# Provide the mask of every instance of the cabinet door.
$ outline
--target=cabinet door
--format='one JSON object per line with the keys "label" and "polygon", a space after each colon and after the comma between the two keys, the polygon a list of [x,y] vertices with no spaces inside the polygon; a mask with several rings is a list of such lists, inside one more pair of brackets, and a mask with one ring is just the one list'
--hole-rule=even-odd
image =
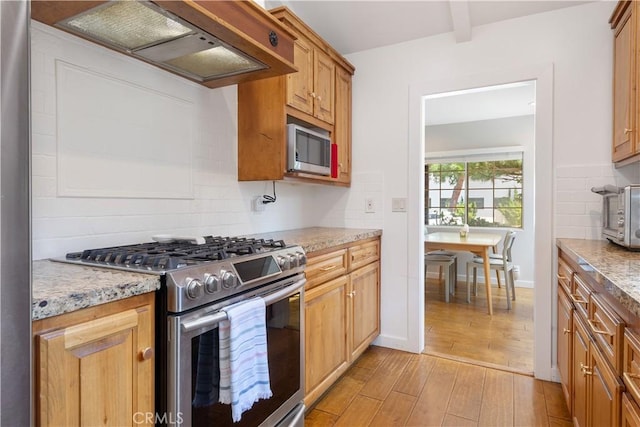
{"label": "cabinet door", "polygon": [[635,47],[634,30],[635,24],[632,11],[635,6],[631,1],[615,29],[613,75],[613,137],[612,158],[613,162],[622,160],[634,154],[635,150],[634,141],[636,139],[634,106],[635,102],[634,72],[635,58]]}
{"label": "cabinet door", "polygon": [[350,183],[351,165],[351,134],[352,106],[351,102],[352,94],[352,78],[350,74],[340,67],[336,67],[336,78],[335,115],[333,141],[338,147],[338,174],[337,181],[345,183]]}
{"label": "cabinet door", "polygon": [[587,426],[587,376],[585,372],[585,368],[588,364],[589,337],[584,322],[578,314],[575,314],[573,318],[573,330],[572,334],[573,342],[572,374],[573,382],[572,393],[572,401],[573,405],[572,412],[573,422],[574,426]]}
{"label": "cabinet door", "polygon": [[335,65],[332,59],[320,50],[314,49],[314,72],[313,76],[314,82],[314,116],[330,124],[334,124],[335,86]]}
{"label": "cabinet door", "polygon": [[36,336],[38,365],[37,375],[38,387],[38,425],[47,426],[108,425],[112,426],[133,425],[135,413],[154,413],[154,364],[151,356],[153,352],[153,316],[150,306],[143,306]]}
{"label": "cabinet door", "polygon": [[312,94],[314,90],[313,87],[313,51],[308,42],[302,38],[298,38],[294,43],[294,63],[298,68],[298,72],[287,75],[287,103],[288,105],[308,114],[313,114],[313,99]]}
{"label": "cabinet door", "polygon": [[590,346],[590,361],[589,365],[585,371],[590,385],[589,402],[588,406],[590,411],[590,425],[595,426],[615,426],[619,425],[620,419],[620,407],[622,386],[618,377],[610,367],[601,353],[595,342],[591,341]]}
{"label": "cabinet door", "polygon": [[558,314],[557,341],[557,360],[559,373],[560,373],[562,389],[567,403],[567,407],[571,408],[572,370],[572,347],[573,309],[570,301],[562,287],[558,286],[558,300],[557,304]]}
{"label": "cabinet door", "polygon": [[309,290],[305,294],[305,402],[313,402],[345,371],[348,362],[347,337],[347,326],[349,322],[347,307],[347,296],[348,276],[343,276]]}
{"label": "cabinet door", "polygon": [[379,279],[380,275],[379,264],[377,262],[368,265],[351,273],[350,278],[350,291],[349,296],[351,303],[351,316],[352,322],[350,343],[351,355],[351,360],[355,359],[361,354],[379,333],[380,292]]}
{"label": "cabinet door", "polygon": [[622,414],[621,427],[640,427],[640,409],[633,399],[628,393],[624,393],[622,399]]}

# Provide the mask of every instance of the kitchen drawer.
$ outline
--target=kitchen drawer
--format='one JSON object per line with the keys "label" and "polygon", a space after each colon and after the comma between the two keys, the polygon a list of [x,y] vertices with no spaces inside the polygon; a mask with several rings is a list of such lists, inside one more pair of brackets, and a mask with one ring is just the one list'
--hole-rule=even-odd
{"label": "kitchen drawer", "polygon": [[640,408],[636,402],[633,399],[629,393],[623,393],[622,398],[621,425],[625,427],[640,427]]}
{"label": "kitchen drawer", "polygon": [[369,242],[349,248],[349,270],[352,271],[370,263],[379,260],[380,256],[380,240],[377,240]]}
{"label": "kitchen drawer", "polygon": [[572,293],[574,272],[565,261],[558,257],[558,274],[557,272],[558,285],[562,287],[565,291],[568,296]]}
{"label": "kitchen drawer", "polygon": [[623,354],[623,381],[628,391],[636,402],[640,402],[640,338],[627,328],[624,333]]}
{"label": "kitchen drawer", "polygon": [[307,280],[306,289],[310,289],[331,279],[347,274],[348,268],[348,253],[347,249],[343,249],[318,256],[310,256],[307,261],[307,265],[305,271],[305,275]]}
{"label": "kitchen drawer", "polygon": [[573,281],[574,287],[573,291],[569,293],[569,296],[577,310],[583,317],[585,319],[589,319],[589,306],[590,296],[591,292],[589,288],[582,280],[578,275],[573,275]]}
{"label": "kitchen drawer", "polygon": [[599,347],[611,366],[618,375],[622,375],[622,367],[623,339],[625,324],[623,320],[596,294],[591,294],[589,302],[589,314],[588,321],[589,329]]}

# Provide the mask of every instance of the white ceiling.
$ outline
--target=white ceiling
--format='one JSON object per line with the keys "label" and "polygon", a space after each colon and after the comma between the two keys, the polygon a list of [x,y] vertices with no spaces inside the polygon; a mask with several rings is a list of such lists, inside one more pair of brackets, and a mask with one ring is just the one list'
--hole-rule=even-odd
{"label": "white ceiling", "polygon": [[454,92],[429,96],[425,100],[425,122],[427,126],[511,117],[530,115],[535,114],[535,81],[528,81]]}
{"label": "white ceiling", "polygon": [[590,1],[573,0],[565,1],[529,1],[519,0],[511,1],[451,0],[447,1],[435,0],[394,1],[390,0],[264,0],[267,9],[282,5],[287,6],[339,52],[344,55],[351,53],[444,33],[452,33],[457,42],[470,41],[473,36],[473,28],[479,26],[505,20],[583,4]]}

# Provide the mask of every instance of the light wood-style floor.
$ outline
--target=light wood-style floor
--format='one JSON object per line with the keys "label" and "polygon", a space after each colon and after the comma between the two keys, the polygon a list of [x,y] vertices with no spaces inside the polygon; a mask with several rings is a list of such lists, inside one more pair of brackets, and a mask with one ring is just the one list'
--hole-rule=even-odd
{"label": "light wood-style floor", "polygon": [[494,314],[491,318],[487,311],[487,303],[484,284],[478,283],[478,296],[471,295],[471,304],[466,302],[466,284],[464,280],[459,281],[455,295],[446,303],[444,297],[444,286],[436,279],[429,278],[426,283],[425,302],[425,354],[449,357],[464,361],[476,361],[489,366],[505,368],[517,372],[533,374],[533,351],[534,343],[533,312],[533,289],[523,288],[516,288],[516,301],[512,301],[512,309],[508,311],[504,283],[501,288],[492,287],[492,294]]}
{"label": "light wood-style floor", "polygon": [[346,426],[350,427],[373,426],[572,426],[559,384],[537,380],[532,377],[423,354],[414,354],[381,347],[371,346],[307,414],[305,421],[306,427],[325,426]]}

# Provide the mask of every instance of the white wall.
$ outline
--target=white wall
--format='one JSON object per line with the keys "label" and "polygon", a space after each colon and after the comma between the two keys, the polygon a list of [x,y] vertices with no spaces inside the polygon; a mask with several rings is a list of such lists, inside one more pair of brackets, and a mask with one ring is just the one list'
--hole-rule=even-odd
{"label": "white wall", "polygon": [[[33,190],[33,259],[62,256],[67,252],[97,247],[149,241],[153,234],[176,233],[183,235],[235,235],[289,229],[314,225],[318,222],[317,216],[308,205],[315,195],[317,186],[277,183],[277,202],[258,214],[251,211],[251,200],[254,196],[272,193],[272,182],[237,182],[237,107],[236,86],[212,90],[190,82],[167,72],[32,21],[32,80]],[[58,179],[63,170],[59,169],[57,129],[58,118],[55,63],[58,59],[126,83],[184,99],[194,105],[196,113],[192,131],[194,136],[192,169],[194,197],[188,199],[77,197],[61,197],[58,193]],[[87,103],[103,103],[107,105],[125,105],[128,99],[87,99]],[[135,137],[125,135],[127,145],[138,149],[140,143]],[[157,149],[179,150],[182,141],[175,141],[175,146]],[[96,146],[96,139],[87,138],[86,143]],[[88,174],[85,179],[91,181]]]}
{"label": "white wall", "polygon": [[[401,348],[411,348],[416,326],[423,319],[409,318],[410,306],[418,302],[410,300],[409,275],[420,268],[418,260],[407,268],[408,233],[420,232],[407,228],[407,214],[390,212],[391,197],[408,197],[409,177],[407,173],[409,162],[409,99],[411,86],[421,82],[430,82],[433,87],[439,81],[478,74],[489,74],[505,69],[553,64],[553,163],[539,166],[552,169],[573,165],[608,164],[610,157],[609,145],[611,129],[612,36],[608,21],[615,2],[596,2],[555,11],[474,28],[471,42],[456,44],[451,33],[352,54],[347,57],[356,67],[353,91],[353,159],[354,174],[365,173],[376,177],[382,213],[379,219],[384,229],[382,251],[382,333],[378,342]],[[340,212],[333,211],[322,220],[326,224],[341,223]],[[550,276],[547,283],[537,283],[535,287],[546,287],[545,294],[551,295],[552,280]],[[352,225],[367,216],[360,211],[358,217],[342,221]],[[535,226],[547,229],[554,226],[544,219]],[[549,191],[547,204],[554,199],[553,191]],[[365,201],[352,200],[354,207]],[[551,297],[546,306],[555,305]],[[551,336],[547,328],[543,336]],[[553,241],[547,245],[550,251]]]}

